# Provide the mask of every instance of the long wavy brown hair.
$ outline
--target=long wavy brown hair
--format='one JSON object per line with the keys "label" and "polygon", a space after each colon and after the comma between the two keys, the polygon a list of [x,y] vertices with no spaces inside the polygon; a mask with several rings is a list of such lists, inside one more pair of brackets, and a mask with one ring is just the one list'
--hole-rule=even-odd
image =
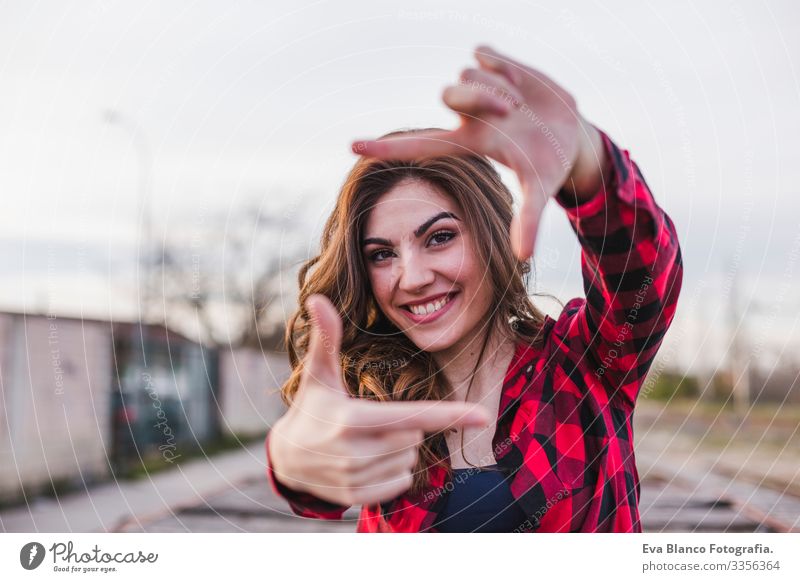
{"label": "long wavy brown hair", "polygon": [[[358,159],[342,186],[334,209],[324,227],[319,254],[304,262],[299,271],[299,307],[289,320],[285,336],[292,372],[280,390],[284,403],[290,405],[299,386],[303,370],[302,359],[308,347],[310,324],[304,301],[313,293],[326,294],[344,320],[341,353],[343,377],[351,396],[379,401],[447,400],[452,388],[430,353],[419,349],[382,313],[373,296],[362,251],[361,239],[369,213],[381,196],[406,179],[425,180],[455,200],[464,214],[466,226],[476,243],[474,247],[486,269],[493,289],[493,306],[485,317],[487,331],[498,330],[514,340],[535,346],[539,344],[544,316],[532,303],[527,290],[531,273],[530,262],[518,260],[512,250],[509,231],[513,214],[512,195],[489,160],[479,155],[429,157],[418,161],[387,161],[364,157]],[[428,434],[420,447],[411,493],[419,493],[429,485],[429,468],[438,464],[444,466],[452,478],[452,470],[443,451],[444,432]],[[482,360],[489,334],[487,332],[473,374]],[[392,132],[383,137],[395,136],[422,130],[412,129]]]}

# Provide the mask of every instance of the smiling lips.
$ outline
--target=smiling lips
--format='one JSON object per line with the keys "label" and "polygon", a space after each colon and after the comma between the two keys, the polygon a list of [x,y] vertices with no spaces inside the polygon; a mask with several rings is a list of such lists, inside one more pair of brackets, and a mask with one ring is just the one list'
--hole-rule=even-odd
{"label": "smiling lips", "polygon": [[439,317],[448,310],[453,298],[458,294],[455,292],[443,295],[434,301],[430,301],[424,304],[407,304],[403,306],[403,310],[410,319],[417,323],[431,322]]}

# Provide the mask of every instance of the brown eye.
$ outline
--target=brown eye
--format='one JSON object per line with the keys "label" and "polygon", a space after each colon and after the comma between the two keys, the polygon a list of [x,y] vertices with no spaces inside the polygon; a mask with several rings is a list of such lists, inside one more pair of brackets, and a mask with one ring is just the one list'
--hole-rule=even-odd
{"label": "brown eye", "polygon": [[438,241],[432,246],[440,246],[444,244],[456,236],[452,231],[440,230],[431,235],[429,241]]}
{"label": "brown eye", "polygon": [[390,253],[392,252],[386,249],[382,249],[369,255],[369,261],[376,263],[381,262],[386,259],[381,255],[384,253]]}

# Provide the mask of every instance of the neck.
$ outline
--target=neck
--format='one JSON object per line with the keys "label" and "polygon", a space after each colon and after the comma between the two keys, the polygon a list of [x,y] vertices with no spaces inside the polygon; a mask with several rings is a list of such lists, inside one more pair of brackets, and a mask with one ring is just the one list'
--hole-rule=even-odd
{"label": "neck", "polygon": [[[433,357],[452,387],[452,396],[454,400],[465,401],[468,396],[471,401],[481,399],[487,390],[494,388],[496,384],[502,385],[502,380],[514,354],[515,343],[496,329],[472,334],[448,348],[434,353]],[[476,368],[476,364],[487,332],[489,336],[481,361]],[[467,391],[474,371],[475,377],[468,395]]]}

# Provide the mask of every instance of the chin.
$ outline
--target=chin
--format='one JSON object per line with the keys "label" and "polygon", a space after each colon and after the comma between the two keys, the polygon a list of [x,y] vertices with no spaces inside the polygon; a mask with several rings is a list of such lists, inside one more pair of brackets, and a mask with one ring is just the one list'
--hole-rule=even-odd
{"label": "chin", "polygon": [[421,350],[431,353],[434,353],[451,348],[458,340],[458,337],[448,334],[444,337],[435,336],[427,337],[427,334],[410,334],[406,333],[407,337]]}
{"label": "chin", "polygon": [[421,350],[431,353],[440,352],[451,348],[459,342],[464,336],[463,329],[456,330],[452,329],[437,333],[432,330],[430,333],[419,333],[418,330],[411,329],[403,332],[410,341]]}

